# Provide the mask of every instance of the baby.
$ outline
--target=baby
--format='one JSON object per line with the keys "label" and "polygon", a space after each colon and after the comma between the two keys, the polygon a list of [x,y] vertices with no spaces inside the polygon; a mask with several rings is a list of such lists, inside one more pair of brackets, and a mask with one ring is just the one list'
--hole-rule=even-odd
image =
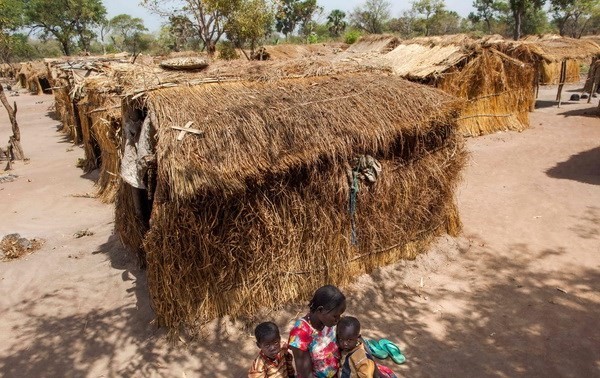
{"label": "baby", "polygon": [[272,322],[265,322],[258,325],[255,330],[256,343],[260,350],[259,354],[253,363],[248,373],[248,378],[295,378],[295,373],[293,362],[293,357],[287,349],[287,344],[282,347],[280,334],[277,325]]}
{"label": "baby", "polygon": [[360,335],[361,327],[360,322],[355,317],[347,316],[341,318],[337,325],[337,342],[341,352],[340,369],[339,378],[396,378],[395,374],[387,367],[377,365],[373,360],[372,356],[366,351]]}

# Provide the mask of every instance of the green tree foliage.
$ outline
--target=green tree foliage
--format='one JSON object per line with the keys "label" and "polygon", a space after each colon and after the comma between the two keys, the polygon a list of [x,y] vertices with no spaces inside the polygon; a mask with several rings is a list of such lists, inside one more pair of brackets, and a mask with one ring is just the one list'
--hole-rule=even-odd
{"label": "green tree foliage", "polygon": [[[513,34],[513,38],[516,40],[520,39],[523,33],[523,25],[526,20],[527,15],[530,14],[529,21],[537,20],[537,18],[531,16],[533,15],[539,15],[538,11],[540,10],[545,3],[546,0],[509,0],[508,5],[514,21]],[[531,25],[529,27],[531,30]]]}
{"label": "green tree foliage", "polygon": [[386,25],[390,19],[391,15],[390,11],[391,3],[386,0],[366,0],[364,3],[356,7],[350,16],[351,23],[354,27],[367,32],[375,34],[383,33]]}
{"label": "green tree foliage", "polygon": [[20,36],[13,34],[15,30],[19,28],[23,23],[23,19],[22,15],[23,11],[23,2],[19,0],[0,0],[0,61],[5,62],[11,61],[14,55],[18,55],[18,50],[22,50],[23,44],[22,38]]}
{"label": "green tree foliage", "polygon": [[29,0],[25,2],[25,11],[24,13],[27,25],[34,30],[40,30],[44,38],[51,35],[61,44],[62,51],[66,55],[70,55],[73,47],[73,38],[78,37],[81,48],[88,49],[90,40],[95,36],[92,30],[101,24],[104,19],[106,14],[106,10],[101,0]]}
{"label": "green tree foliage", "polygon": [[492,31],[492,24],[497,21],[500,16],[508,11],[508,4],[503,1],[499,0],[476,0],[473,2],[473,6],[477,12],[470,13],[468,17],[473,23],[484,22],[486,27],[486,32],[491,35]]}
{"label": "green tree foliage", "polygon": [[274,9],[264,0],[242,0],[241,6],[231,14],[225,27],[227,38],[233,43],[234,47],[242,49],[247,46],[251,51],[251,55],[253,55],[258,42],[260,40],[270,33],[274,20]]}
{"label": "green tree foliage", "polygon": [[600,1],[596,0],[551,0],[551,10],[553,17],[553,21],[558,29],[561,36],[569,36],[575,38],[580,38],[593,19],[595,14],[600,14]]}
{"label": "green tree foliage", "polygon": [[306,36],[310,35],[311,29],[311,25],[310,23],[315,14],[321,10],[316,0],[280,0],[276,6],[275,19],[276,30],[284,34],[286,39],[293,34],[297,27],[300,26],[304,35]]}
{"label": "green tree foliage", "polygon": [[226,31],[225,28],[229,17],[237,11],[242,4],[242,0],[141,0],[141,4],[158,15],[168,18],[174,17],[185,18],[191,24],[193,29],[198,37],[203,43],[203,47],[211,56],[216,50],[216,43],[222,38]]}
{"label": "green tree foliage", "polygon": [[116,16],[109,21],[111,31],[111,41],[118,50],[130,52],[135,55],[149,47],[149,38],[143,33],[148,30],[144,25],[142,18],[136,18],[126,14],[121,14]]}
{"label": "green tree foliage", "polygon": [[339,37],[345,30],[347,26],[347,22],[345,21],[346,13],[338,9],[334,9],[327,17],[327,24],[329,32],[332,37]]}

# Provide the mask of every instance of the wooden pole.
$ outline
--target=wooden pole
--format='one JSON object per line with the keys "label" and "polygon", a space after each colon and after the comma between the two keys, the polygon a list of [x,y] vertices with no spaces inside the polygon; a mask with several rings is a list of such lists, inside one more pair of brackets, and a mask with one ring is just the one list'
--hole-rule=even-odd
{"label": "wooden pole", "polygon": [[566,59],[562,61],[559,81],[559,85],[557,95],[558,107],[560,108],[561,103],[562,99],[561,100],[562,92],[566,78],[567,60],[566,62]]}
{"label": "wooden pole", "polygon": [[11,123],[13,135],[9,137],[9,149],[10,153],[9,160],[21,160],[25,159],[24,153],[21,146],[20,139],[20,132],[16,117],[17,109],[16,101],[14,104],[14,110],[9,104],[3,89],[2,85],[0,85],[0,100],[8,113],[9,119]]}

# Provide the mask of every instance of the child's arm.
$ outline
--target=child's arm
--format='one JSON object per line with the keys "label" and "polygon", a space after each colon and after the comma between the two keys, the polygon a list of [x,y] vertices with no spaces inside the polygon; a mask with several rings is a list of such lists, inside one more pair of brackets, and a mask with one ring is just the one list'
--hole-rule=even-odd
{"label": "child's arm", "polygon": [[296,368],[297,378],[312,378],[313,374],[311,358],[309,351],[303,351],[295,347],[291,347]]}
{"label": "child's arm", "polygon": [[367,358],[365,358],[357,363],[355,367],[358,378],[379,378],[379,373],[377,368],[375,362]]}

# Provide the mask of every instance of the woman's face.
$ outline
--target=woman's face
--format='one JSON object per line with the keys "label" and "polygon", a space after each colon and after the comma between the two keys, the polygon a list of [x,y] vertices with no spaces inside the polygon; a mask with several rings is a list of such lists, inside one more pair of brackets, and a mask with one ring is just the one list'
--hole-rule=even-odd
{"label": "woman's face", "polygon": [[327,327],[331,327],[337,324],[340,319],[342,314],[346,311],[346,301],[344,301],[337,306],[337,307],[332,310],[328,311],[321,308],[319,311],[319,317],[321,322]]}

